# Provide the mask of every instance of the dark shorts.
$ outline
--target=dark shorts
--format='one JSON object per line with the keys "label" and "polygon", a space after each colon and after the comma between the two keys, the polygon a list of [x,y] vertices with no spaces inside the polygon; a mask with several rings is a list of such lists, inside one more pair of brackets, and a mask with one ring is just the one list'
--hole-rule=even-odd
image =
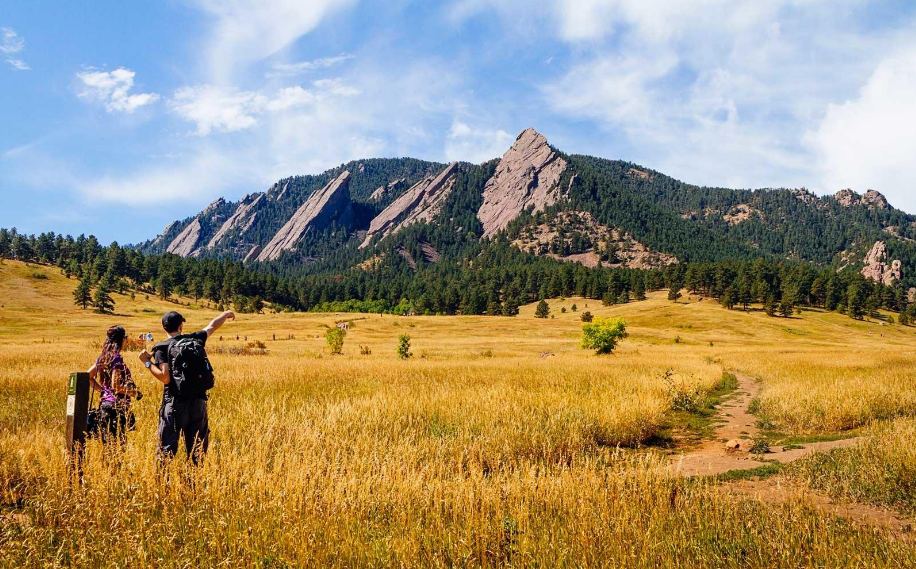
{"label": "dark shorts", "polygon": [[168,397],[164,399],[160,411],[158,432],[159,438],[159,451],[161,456],[172,458],[177,452],[182,437],[186,451],[196,464],[207,450],[209,442],[208,409],[208,401],[204,398],[198,398],[186,400]]}

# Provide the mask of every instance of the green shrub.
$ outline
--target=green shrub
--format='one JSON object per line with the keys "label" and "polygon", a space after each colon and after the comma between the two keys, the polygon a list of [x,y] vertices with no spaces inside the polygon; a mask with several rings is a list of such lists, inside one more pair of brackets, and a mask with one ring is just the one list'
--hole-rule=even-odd
{"label": "green shrub", "polygon": [[331,354],[341,354],[346,334],[346,330],[334,327],[336,328],[331,328],[326,332],[325,337],[326,342],[330,350]]}
{"label": "green shrub", "polygon": [[621,318],[605,318],[597,317],[590,322],[582,323],[582,329],[583,333],[581,343],[582,348],[595,350],[596,354],[607,354],[612,353],[619,341],[628,336],[625,321]]}
{"label": "green shrub", "polygon": [[409,358],[413,355],[410,351],[410,336],[406,334],[401,334],[399,337],[399,342],[397,350],[397,353],[400,358],[405,360]]}
{"label": "green shrub", "polygon": [[580,316],[581,321],[585,323],[588,323],[593,321],[593,316],[591,312],[589,311],[584,311]]}

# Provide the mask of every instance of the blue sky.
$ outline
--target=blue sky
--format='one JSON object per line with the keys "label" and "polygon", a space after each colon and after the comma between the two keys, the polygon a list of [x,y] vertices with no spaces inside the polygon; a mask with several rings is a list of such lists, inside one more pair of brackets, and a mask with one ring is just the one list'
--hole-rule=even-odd
{"label": "blue sky", "polygon": [[317,173],[351,159],[386,156],[478,162],[501,155],[520,131],[532,125],[563,151],[631,160],[692,183],[738,187],[807,187],[818,193],[877,188],[896,206],[916,213],[916,4],[911,1],[823,0],[542,0],[457,0],[438,2],[415,0],[167,0],[159,2],[59,2],[12,0],[0,13],[0,226],[31,232],[95,233],[103,242],[133,243],[155,236],[167,222],[194,214],[218,196],[237,199],[288,175]]}

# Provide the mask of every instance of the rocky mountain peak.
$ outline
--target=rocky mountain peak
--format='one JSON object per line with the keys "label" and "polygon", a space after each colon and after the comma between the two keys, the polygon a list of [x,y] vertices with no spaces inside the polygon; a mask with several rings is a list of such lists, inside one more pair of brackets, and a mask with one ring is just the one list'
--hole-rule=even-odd
{"label": "rocky mountain peak", "polygon": [[872,208],[883,209],[889,209],[890,206],[884,195],[877,191],[870,189],[862,196],[850,189],[842,189],[834,195],[836,199],[843,207],[851,207],[857,205],[861,205]]}
{"label": "rocky mountain peak", "polygon": [[457,162],[453,162],[438,174],[430,174],[410,188],[393,202],[371,221],[367,234],[360,248],[366,247],[374,237],[389,235],[411,224],[423,221],[431,221],[438,213],[443,203],[450,193],[455,183],[455,174],[457,170]]}
{"label": "rocky mountain peak", "polygon": [[200,215],[206,217],[213,214],[217,209],[224,205],[225,205],[226,201],[221,197],[212,202],[202,211]]}
{"label": "rocky mountain peak", "polygon": [[257,213],[255,209],[262,200],[265,194],[259,193],[246,195],[233,213],[220,227],[210,240],[207,246],[209,249],[217,246],[234,230],[238,229],[238,236],[241,237],[249,229],[256,219]]}
{"label": "rocky mountain peak", "polygon": [[484,201],[478,213],[484,229],[484,237],[489,237],[503,229],[524,210],[533,205],[536,212],[556,202],[558,198],[557,184],[560,177],[567,167],[566,161],[548,145],[547,139],[532,128],[528,128],[519,135],[513,145],[503,156],[498,165],[494,174],[487,183],[484,189]]}
{"label": "rocky mountain peak", "polygon": [[178,235],[169,245],[166,250],[167,252],[184,257],[189,256],[196,252],[198,243],[200,239],[201,225],[199,217],[195,217]]}
{"label": "rocky mountain peak", "polygon": [[860,195],[848,188],[847,189],[843,189],[837,192],[834,196],[838,203],[844,207],[851,207],[858,204],[860,201]]}
{"label": "rocky mountain peak", "polygon": [[350,171],[345,171],[320,190],[313,193],[260,252],[257,257],[257,261],[272,261],[279,257],[282,252],[294,249],[305,234],[312,230],[320,231],[335,222],[340,225],[349,226],[353,223],[353,211],[349,193]]}
{"label": "rocky mountain peak", "polygon": [[861,199],[861,203],[864,205],[881,209],[888,209],[890,206],[884,195],[877,191],[869,189]]}

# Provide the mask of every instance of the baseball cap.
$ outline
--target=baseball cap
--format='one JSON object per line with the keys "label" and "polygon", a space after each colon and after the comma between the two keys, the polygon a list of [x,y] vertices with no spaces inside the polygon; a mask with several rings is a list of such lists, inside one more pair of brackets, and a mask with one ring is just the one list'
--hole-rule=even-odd
{"label": "baseball cap", "polygon": [[185,322],[185,318],[179,313],[171,310],[162,317],[162,326],[166,332],[176,332],[181,324]]}

